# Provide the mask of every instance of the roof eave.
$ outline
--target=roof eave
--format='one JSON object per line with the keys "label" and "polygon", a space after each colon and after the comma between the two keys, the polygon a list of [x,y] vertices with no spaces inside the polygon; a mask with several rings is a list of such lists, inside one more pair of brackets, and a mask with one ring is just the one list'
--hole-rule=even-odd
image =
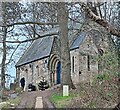
{"label": "roof eave", "polygon": [[76,48],[70,48],[70,51],[77,49],[79,49],[79,47],[74,47]]}
{"label": "roof eave", "polygon": [[30,63],[43,59],[49,57],[50,55],[46,56],[45,56],[41,58],[33,60],[34,61],[30,61],[22,64],[16,65],[15,66],[16,68]]}

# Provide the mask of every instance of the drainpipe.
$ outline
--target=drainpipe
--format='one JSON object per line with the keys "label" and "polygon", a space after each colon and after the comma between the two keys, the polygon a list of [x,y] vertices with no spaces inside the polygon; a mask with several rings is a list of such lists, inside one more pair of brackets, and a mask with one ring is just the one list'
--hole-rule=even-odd
{"label": "drainpipe", "polygon": [[31,66],[32,72],[32,81],[31,81],[33,85],[33,62]]}

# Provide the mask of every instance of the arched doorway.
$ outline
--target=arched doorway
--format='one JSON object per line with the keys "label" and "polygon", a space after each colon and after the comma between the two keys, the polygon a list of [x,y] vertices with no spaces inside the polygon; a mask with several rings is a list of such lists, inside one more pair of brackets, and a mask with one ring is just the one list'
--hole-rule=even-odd
{"label": "arched doorway", "polygon": [[50,73],[50,81],[51,85],[53,85],[60,84],[61,80],[61,74],[60,76],[61,70],[61,65],[59,56],[56,54],[52,54],[50,57],[49,61],[48,66]]}
{"label": "arched doorway", "polygon": [[60,60],[57,64],[57,69],[56,67],[57,73],[57,84],[60,84],[61,82],[61,65]]}

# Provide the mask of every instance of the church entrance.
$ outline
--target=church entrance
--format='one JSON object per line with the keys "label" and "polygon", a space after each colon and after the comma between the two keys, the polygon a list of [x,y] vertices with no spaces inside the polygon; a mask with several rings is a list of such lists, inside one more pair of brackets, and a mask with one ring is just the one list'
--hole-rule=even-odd
{"label": "church entrance", "polygon": [[57,64],[56,71],[57,69],[57,84],[60,84],[61,82],[61,65],[60,60]]}
{"label": "church entrance", "polygon": [[48,66],[50,71],[50,82],[52,86],[58,84],[62,83],[61,82],[61,64],[60,59],[58,55],[53,54],[53,56],[52,54],[49,60]]}

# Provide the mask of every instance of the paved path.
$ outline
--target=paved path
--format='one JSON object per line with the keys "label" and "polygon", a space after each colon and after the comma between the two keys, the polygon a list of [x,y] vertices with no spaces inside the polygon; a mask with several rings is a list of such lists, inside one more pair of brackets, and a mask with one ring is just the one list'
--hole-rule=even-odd
{"label": "paved path", "polygon": [[[42,97],[42,100],[41,101],[43,102],[43,106],[42,105],[40,106],[39,104],[39,107],[37,105],[37,108],[40,108],[44,107],[42,108],[53,108],[52,104],[49,102],[48,97],[51,95],[52,91],[53,90],[49,89],[44,91],[40,91],[26,92],[28,91],[24,92],[21,96],[21,100],[22,99],[20,104],[19,104],[17,108],[35,108],[36,104],[38,105],[39,100],[40,102],[40,98],[37,98],[39,99],[36,98],[38,97]],[[37,101],[36,103],[36,99],[37,99]]]}
{"label": "paved path", "polygon": [[42,97],[36,97],[35,109],[36,108],[43,108],[43,101]]}

